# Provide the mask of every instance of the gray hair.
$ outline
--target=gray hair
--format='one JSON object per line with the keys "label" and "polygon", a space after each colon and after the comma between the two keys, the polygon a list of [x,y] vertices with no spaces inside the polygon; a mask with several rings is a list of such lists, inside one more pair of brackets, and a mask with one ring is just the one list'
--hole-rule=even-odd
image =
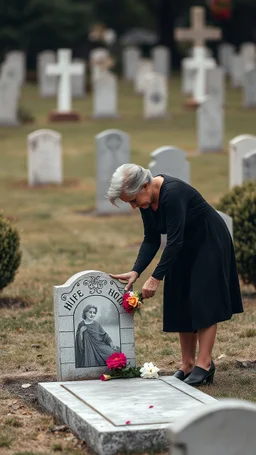
{"label": "gray hair", "polygon": [[137,194],[145,183],[152,183],[153,177],[149,169],[145,169],[141,166],[134,164],[123,164],[117,168],[113,174],[111,179],[110,186],[107,193],[107,197],[110,202],[115,205],[116,199],[120,198],[121,194],[124,193],[128,196],[133,196]]}

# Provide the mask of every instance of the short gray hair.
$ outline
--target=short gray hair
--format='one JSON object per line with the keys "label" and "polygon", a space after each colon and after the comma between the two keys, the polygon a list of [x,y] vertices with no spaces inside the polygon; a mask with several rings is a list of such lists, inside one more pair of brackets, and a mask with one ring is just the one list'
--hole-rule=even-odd
{"label": "short gray hair", "polygon": [[123,164],[117,168],[113,174],[111,179],[110,186],[107,193],[107,197],[110,202],[115,205],[116,199],[120,198],[121,194],[124,193],[128,196],[133,196],[137,194],[145,183],[152,183],[153,177],[150,170],[144,168],[136,164]]}

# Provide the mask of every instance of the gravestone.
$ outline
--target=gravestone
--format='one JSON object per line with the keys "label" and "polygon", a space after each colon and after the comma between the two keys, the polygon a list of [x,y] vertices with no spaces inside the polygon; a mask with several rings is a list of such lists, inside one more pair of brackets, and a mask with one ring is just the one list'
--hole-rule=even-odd
{"label": "gravestone", "polygon": [[[147,380],[142,378],[119,379],[103,382],[99,380],[93,380],[66,382],[48,382],[40,383],[38,387],[38,394],[39,404],[46,410],[62,421],[82,440],[99,455],[114,455],[131,452],[136,453],[166,450],[170,445],[167,430],[177,422],[182,420],[191,409],[194,413],[197,409],[206,408],[217,401],[214,398],[194,388],[171,376],[163,376],[158,379]],[[217,439],[215,431],[214,436]]]}
{"label": "gravestone", "polygon": [[185,95],[192,95],[194,87],[196,73],[196,69],[190,69],[189,64],[190,66],[191,59],[189,58],[184,58],[181,63],[182,73],[182,93]]}
{"label": "gravestone", "polygon": [[218,100],[216,101],[213,97],[208,97],[205,102],[201,104],[197,111],[197,123],[198,145],[198,149],[200,153],[215,152],[219,152],[223,151],[223,140],[224,118],[223,106],[219,104]]}
{"label": "gravestone", "polygon": [[232,57],[234,54],[235,50],[234,46],[228,43],[223,43],[219,45],[218,50],[218,59],[219,65],[223,68],[225,72],[229,75],[231,74],[232,62]]}
{"label": "gravestone", "polygon": [[222,218],[225,222],[228,228],[232,238],[233,238],[233,218],[227,214],[221,211],[217,211]]}
{"label": "gravestone", "polygon": [[256,106],[256,66],[255,68],[245,72],[244,74],[243,95],[243,106],[246,108],[255,108]]}
{"label": "gravestone", "polygon": [[138,65],[137,71],[134,82],[135,84],[135,90],[136,94],[143,94],[145,90],[147,84],[146,80],[149,74],[153,73],[153,63],[151,60],[147,59],[141,59]]}
{"label": "gravestone", "polygon": [[192,412],[188,412],[184,417],[172,425],[169,430],[170,450],[168,455],[241,455],[255,455],[256,439],[256,405],[247,401],[233,400],[221,400],[206,407],[199,408]]}
{"label": "gravestone", "polygon": [[49,120],[58,121],[69,121],[73,120],[76,121],[80,119],[80,116],[76,113],[72,111],[72,100],[71,77],[75,75],[82,75],[84,72],[84,65],[80,63],[72,63],[71,58],[72,53],[70,49],[59,49],[57,53],[57,63],[53,64],[48,64],[46,68],[46,73],[51,76],[58,76],[58,84],[57,107],[57,111],[50,113]]}
{"label": "gravestone", "polygon": [[152,49],[152,51],[151,55],[153,62],[153,68],[154,72],[159,73],[163,76],[168,77],[170,73],[170,53],[168,48],[164,46],[157,46]]}
{"label": "gravestone", "polygon": [[195,78],[193,84],[193,88],[192,95],[193,93],[193,98],[196,104],[199,105],[205,100],[206,96],[206,83],[207,71],[211,69],[215,68],[216,64],[214,60],[215,59],[205,58],[205,53],[203,48],[199,47],[195,48],[194,57],[190,59],[187,59],[186,63],[186,67],[188,70],[195,71]]}
{"label": "gravestone", "polygon": [[121,201],[118,203],[118,207],[113,206],[106,198],[107,193],[113,173],[121,165],[130,162],[130,140],[128,134],[120,130],[114,129],[106,130],[96,136],[96,173],[97,191],[96,210],[98,215],[111,214],[126,213],[130,211],[130,205]]}
{"label": "gravestone", "polygon": [[144,119],[153,119],[162,118],[166,116],[167,112],[168,92],[167,85],[167,81],[165,77],[160,74],[156,73],[150,73],[147,77],[145,82],[144,99]]}
{"label": "gravestone", "polygon": [[57,132],[47,129],[40,129],[28,135],[28,182],[29,186],[48,184],[61,184],[63,179],[62,174],[62,158],[61,135]]}
{"label": "gravestone", "polygon": [[217,67],[208,70],[206,76],[206,91],[207,95],[213,98],[221,105],[223,106],[225,103],[225,77],[224,72],[222,68]]}
{"label": "gravestone", "polygon": [[101,374],[107,372],[106,359],[115,352],[121,352],[125,354],[130,365],[135,367],[134,336],[134,329],[133,316],[125,311],[122,305],[125,284],[113,279],[103,272],[91,270],[78,273],[69,278],[63,286],[54,286],[54,303],[57,370],[57,379],[61,381],[69,381],[77,379],[99,379]]}
{"label": "gravestone", "polygon": [[75,98],[83,98],[85,97],[86,79],[86,63],[81,59],[76,58],[78,59],[73,59],[72,63],[75,64],[81,64],[84,69],[83,70],[82,74],[74,75],[72,76],[71,81],[71,85],[72,97]]}
{"label": "gravestone", "polygon": [[45,51],[38,54],[37,59],[37,76],[39,84],[39,93],[41,97],[51,97],[56,96],[57,92],[57,76],[50,76],[46,73],[46,69],[48,64],[52,64],[56,62],[56,56],[55,52],[51,51]]}
{"label": "gravestone", "polygon": [[134,80],[136,75],[140,59],[140,50],[135,47],[128,47],[124,49],[123,54],[123,73],[126,80],[132,81]]}
{"label": "gravestone", "polygon": [[24,52],[22,51],[11,51],[6,54],[5,59],[5,63],[10,67],[15,70],[20,85],[24,84],[26,77],[26,56]]}
{"label": "gravestone", "polygon": [[20,88],[17,84],[16,81],[11,79],[7,80],[0,80],[0,126],[18,126],[19,122],[17,117],[18,105],[20,93]]}
{"label": "gravestone", "polygon": [[157,149],[151,153],[151,161],[148,167],[154,177],[155,176],[161,174],[166,174],[180,179],[186,182],[186,183],[190,183],[190,163],[186,159],[187,156],[185,152],[172,146],[164,146]]}
{"label": "gravestone", "polygon": [[242,185],[243,181],[243,167],[242,160],[245,155],[252,151],[256,149],[256,136],[248,135],[240,135],[231,140],[229,144],[229,187],[232,188],[237,185]]}
{"label": "gravestone", "polygon": [[103,73],[111,67],[110,56],[109,50],[103,47],[99,47],[94,49],[90,52],[90,56],[89,58],[90,62],[91,74],[91,81],[93,86],[95,82],[98,77],[102,75],[102,71]]}
{"label": "gravestone", "polygon": [[94,82],[93,93],[93,118],[113,118],[117,117],[117,85],[116,76],[111,73],[106,71],[96,78]]}
{"label": "gravestone", "polygon": [[244,69],[242,56],[239,54],[234,54],[231,59],[231,73],[230,71],[231,82],[232,88],[239,88],[243,86]]}
{"label": "gravestone", "polygon": [[253,43],[247,42],[249,43],[243,43],[240,48],[240,51],[243,62],[243,66],[245,70],[246,71],[251,70],[251,69],[256,67],[256,45]]}
{"label": "gravestone", "polygon": [[20,73],[20,69],[14,61],[4,61],[1,67],[1,78],[0,80],[3,82],[11,82],[13,86],[17,87],[18,90],[20,90],[22,85],[22,74]]}
{"label": "gravestone", "polygon": [[256,149],[255,149],[243,156],[242,160],[243,172],[243,182],[250,180],[252,180],[250,181],[256,180]]}

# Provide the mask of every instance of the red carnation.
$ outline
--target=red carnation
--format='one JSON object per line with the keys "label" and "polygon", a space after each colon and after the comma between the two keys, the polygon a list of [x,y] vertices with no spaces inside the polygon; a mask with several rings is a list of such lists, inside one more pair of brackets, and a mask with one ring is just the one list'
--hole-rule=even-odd
{"label": "red carnation", "polygon": [[129,301],[124,299],[122,304],[123,308],[127,311],[125,312],[132,313],[133,313],[134,310],[132,306],[130,306],[129,302],[127,302]]}
{"label": "red carnation", "polygon": [[121,369],[127,365],[127,360],[126,356],[122,353],[116,352],[118,353],[112,353],[114,354],[110,355],[106,361],[106,363],[109,369]]}

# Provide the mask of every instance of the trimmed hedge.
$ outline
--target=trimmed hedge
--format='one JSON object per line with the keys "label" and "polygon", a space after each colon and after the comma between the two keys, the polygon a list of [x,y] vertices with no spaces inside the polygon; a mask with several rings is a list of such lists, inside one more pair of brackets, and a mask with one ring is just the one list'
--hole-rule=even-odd
{"label": "trimmed hedge", "polygon": [[229,215],[233,218],[234,248],[235,248],[238,272],[245,284],[252,284],[256,289],[256,182],[248,181],[241,186],[237,186],[223,196],[218,205],[216,210],[220,210]]}
{"label": "trimmed hedge", "polygon": [[0,213],[0,291],[14,280],[15,275],[20,264],[21,258],[20,244],[19,235],[17,229],[13,226],[11,222]]}

